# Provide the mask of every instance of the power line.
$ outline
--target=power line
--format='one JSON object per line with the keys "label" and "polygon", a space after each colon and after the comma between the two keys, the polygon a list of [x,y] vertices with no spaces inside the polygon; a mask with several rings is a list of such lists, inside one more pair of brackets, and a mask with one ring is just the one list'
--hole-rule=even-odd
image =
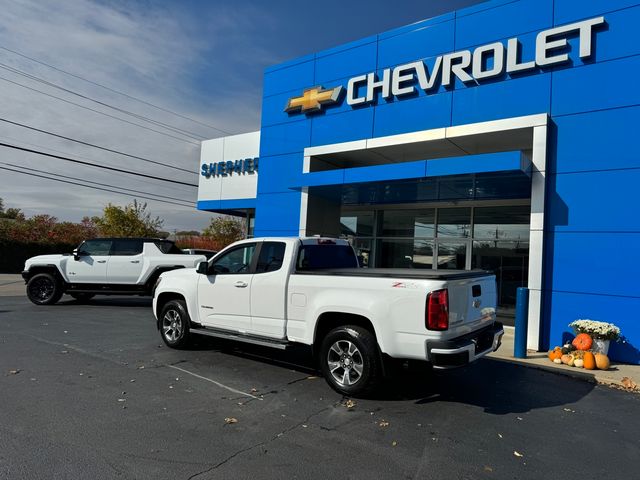
{"label": "power line", "polygon": [[36,169],[4,162],[0,162],[3,165],[30,171],[38,172],[59,177],[75,180],[102,186],[105,187],[115,188],[141,194],[154,196],[188,203],[191,207],[194,202],[188,200],[154,193],[135,190],[115,185],[108,184],[65,175],[60,174],[40,169]]}
{"label": "power line", "polygon": [[126,193],[99,187],[92,186],[70,181],[66,180],[59,179],[22,171],[0,166],[0,169],[14,172],[15,173],[43,178],[51,181],[55,181],[79,186],[92,189],[104,191],[124,195],[130,197],[137,198],[137,197],[163,203],[171,204],[183,207],[188,208],[188,206],[183,204],[166,200],[162,200],[141,195],[133,195]]}
{"label": "power line", "polygon": [[63,156],[48,153],[5,143],[0,143],[1,148],[2,147],[10,148],[26,152],[45,156],[75,163],[118,172],[162,181],[194,187],[198,187],[198,185],[194,184],[151,175],[141,173],[117,168],[109,166],[96,164]]}
{"label": "power line", "polygon": [[115,119],[123,122],[132,125],[169,137],[183,142],[199,146],[200,143],[195,142],[160,131],[121,118],[77,103],[71,101],[19,83],[0,76],[0,80],[16,85],[21,87],[56,99],[69,104]]}
{"label": "power line", "polygon": [[116,150],[104,147],[80,140],[65,136],[24,124],[16,122],[0,117],[0,121],[10,124],[28,129],[73,142],[124,156],[140,160],[146,162],[186,172],[192,174],[196,173],[190,170],[141,157]]}
{"label": "power line", "polygon": [[[17,145],[27,146],[34,147],[37,149],[44,149],[41,151],[48,152],[52,152],[57,153],[64,156],[69,154],[66,152],[54,149],[50,147],[32,143],[17,138],[0,135],[0,139],[11,142],[18,142]],[[182,186],[174,185],[172,188],[176,190],[180,189],[189,188]],[[106,172],[107,174],[120,176],[116,173]]]}
{"label": "power line", "polygon": [[116,111],[167,129],[174,132],[196,140],[201,140],[205,139],[202,135],[196,134],[168,124],[159,121],[134,112],[129,111],[124,109],[96,99],[61,86],[42,78],[8,65],[0,63],[0,67],[13,73],[20,75],[64,92],[95,103],[105,107]]}
{"label": "power line", "polygon": [[6,47],[0,46],[0,49],[7,51],[16,55],[34,62],[83,81],[141,103],[190,121],[195,123],[229,135],[232,133],[209,124],[200,121],[176,112],[154,104],[125,93],[70,72],[64,70],[49,64]]}

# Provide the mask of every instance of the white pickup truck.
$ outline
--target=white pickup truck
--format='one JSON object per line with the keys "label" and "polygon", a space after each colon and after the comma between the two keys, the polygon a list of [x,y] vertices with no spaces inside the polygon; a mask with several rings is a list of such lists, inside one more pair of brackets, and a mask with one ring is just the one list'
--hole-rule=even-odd
{"label": "white pickup truck", "polygon": [[106,295],[152,295],[154,286],[160,274],[167,271],[187,267],[194,267],[207,258],[203,255],[186,255],[171,241],[149,238],[97,238],[85,241],[71,254],[41,255],[27,259],[22,275],[27,285],[26,289],[28,298],[37,305],[47,305],[54,304],[66,293],[80,301],[85,301],[97,294]]}
{"label": "white pickup truck", "polygon": [[437,368],[450,368],[465,365],[497,349],[504,332],[501,324],[495,321],[496,291],[494,275],[484,271],[471,271],[358,268],[358,259],[346,240],[313,237],[309,238],[272,238],[250,239],[234,243],[197,268],[173,271],[161,274],[155,289],[153,307],[158,329],[165,343],[172,348],[183,348],[194,334],[225,338],[282,349],[295,343],[310,345],[329,384],[339,392],[349,395],[361,394],[373,388],[384,370],[387,358],[425,360]]}

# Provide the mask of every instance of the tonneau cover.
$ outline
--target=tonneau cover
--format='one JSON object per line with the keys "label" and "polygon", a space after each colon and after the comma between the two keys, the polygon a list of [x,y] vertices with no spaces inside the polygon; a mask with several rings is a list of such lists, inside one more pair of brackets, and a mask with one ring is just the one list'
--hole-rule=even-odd
{"label": "tonneau cover", "polygon": [[478,269],[474,270],[443,270],[421,269],[398,269],[376,268],[345,268],[343,269],[329,269],[299,270],[294,274],[314,275],[350,276],[357,277],[379,277],[396,278],[419,279],[446,280],[472,278],[493,275],[493,272]]}

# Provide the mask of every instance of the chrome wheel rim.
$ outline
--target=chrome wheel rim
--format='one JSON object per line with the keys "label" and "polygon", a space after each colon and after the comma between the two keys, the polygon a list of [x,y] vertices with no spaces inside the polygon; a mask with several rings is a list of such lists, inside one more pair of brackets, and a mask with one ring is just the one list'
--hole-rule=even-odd
{"label": "chrome wheel rim", "polygon": [[329,371],[335,382],[344,387],[356,384],[362,378],[364,366],[363,356],[355,344],[348,340],[338,340],[330,347],[327,357],[327,363]]}
{"label": "chrome wheel rim", "polygon": [[32,297],[37,299],[40,301],[45,301],[50,298],[53,294],[54,290],[54,283],[50,279],[46,278],[39,278],[32,282],[29,286],[29,292]]}
{"label": "chrome wheel rim", "polygon": [[172,342],[176,341],[182,336],[184,329],[184,325],[180,314],[177,310],[171,309],[164,314],[162,323],[162,327],[163,335],[167,341]]}

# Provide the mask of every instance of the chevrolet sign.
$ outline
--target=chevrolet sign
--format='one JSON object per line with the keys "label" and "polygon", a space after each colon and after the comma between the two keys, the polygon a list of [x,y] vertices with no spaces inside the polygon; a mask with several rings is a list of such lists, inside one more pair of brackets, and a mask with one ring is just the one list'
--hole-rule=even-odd
{"label": "chevrolet sign", "polygon": [[[377,100],[378,95],[384,99],[415,94],[417,87],[428,94],[437,91],[439,86],[451,88],[456,78],[465,83],[477,83],[506,74],[513,74],[545,68],[569,62],[567,37],[578,35],[580,59],[589,58],[592,54],[592,34],[594,27],[605,24],[604,16],[594,18],[539,32],[536,38],[535,60],[523,61],[521,57],[521,46],[518,38],[507,39],[506,46],[500,41],[478,47],[473,50],[464,50],[437,56],[430,70],[421,60],[382,70],[381,79],[374,71],[348,79],[346,91],[346,101],[348,105],[355,106],[373,103]],[[327,105],[339,103],[342,86],[329,89],[315,87],[305,90],[302,96],[290,98],[284,111],[291,113],[298,112],[309,113],[320,110]]]}

